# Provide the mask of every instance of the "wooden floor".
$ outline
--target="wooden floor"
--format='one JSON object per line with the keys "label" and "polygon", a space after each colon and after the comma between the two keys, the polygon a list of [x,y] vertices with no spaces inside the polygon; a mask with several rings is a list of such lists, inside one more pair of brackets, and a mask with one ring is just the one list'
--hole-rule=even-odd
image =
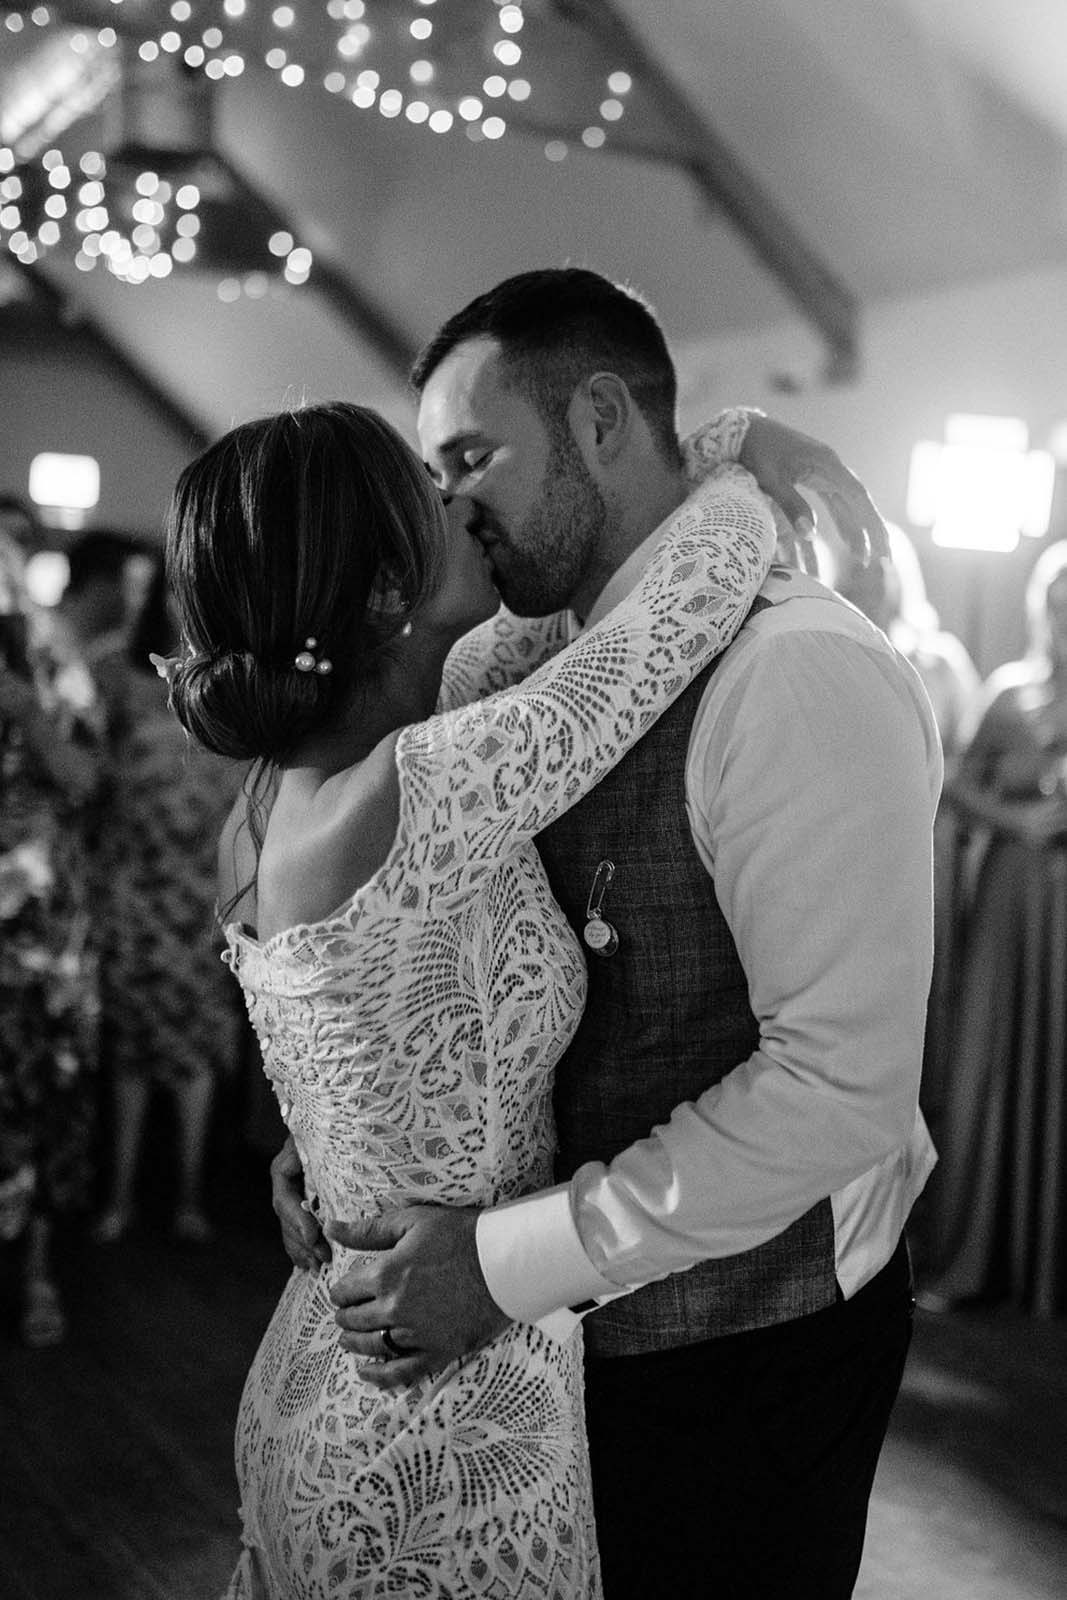
{"label": "wooden floor", "polygon": [[[7,1600],[213,1600],[225,1587],[238,1547],[231,1440],[242,1379],[287,1269],[269,1210],[265,1164],[250,1160],[235,1199],[227,1203],[218,1242],[198,1249],[170,1244],[161,1217],[116,1246],[96,1246],[72,1236],[62,1252],[73,1329],[64,1347],[38,1353],[21,1348],[10,1311],[0,1330],[0,1593]],[[1038,1323],[1006,1313],[920,1314],[908,1373],[878,1476],[857,1600],[1063,1600],[1067,1593],[1067,1322]]]}

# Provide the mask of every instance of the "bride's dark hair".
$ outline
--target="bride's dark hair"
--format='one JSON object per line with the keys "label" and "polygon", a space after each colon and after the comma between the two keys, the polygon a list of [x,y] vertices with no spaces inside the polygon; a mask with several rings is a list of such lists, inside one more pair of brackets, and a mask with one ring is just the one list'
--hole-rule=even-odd
{"label": "bride's dark hair", "polygon": [[[349,402],[309,405],[233,428],[181,473],[166,521],[166,568],[181,620],[184,647],[170,675],[171,703],[184,727],[204,747],[229,757],[273,763],[284,758],[360,685],[371,685],[389,643],[438,584],[444,545],[443,503],[421,463],[396,430],[375,412]],[[329,660],[329,673],[297,670],[296,661],[310,638],[316,660]]]}

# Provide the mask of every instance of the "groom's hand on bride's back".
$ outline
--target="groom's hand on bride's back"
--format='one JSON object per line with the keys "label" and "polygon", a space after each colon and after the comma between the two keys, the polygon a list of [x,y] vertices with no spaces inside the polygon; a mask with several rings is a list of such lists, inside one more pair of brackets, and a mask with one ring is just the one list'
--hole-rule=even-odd
{"label": "groom's hand on bride's back", "polygon": [[[354,1354],[374,1359],[361,1370],[364,1380],[384,1389],[404,1387],[488,1342],[508,1325],[509,1319],[490,1297],[480,1269],[475,1239],[478,1210],[418,1206],[355,1222],[329,1221],[326,1232],[335,1243],[373,1256],[353,1264],[330,1288],[343,1347]],[[383,1341],[382,1330],[387,1330],[391,1349]],[[396,1347],[411,1354],[394,1355]]]}

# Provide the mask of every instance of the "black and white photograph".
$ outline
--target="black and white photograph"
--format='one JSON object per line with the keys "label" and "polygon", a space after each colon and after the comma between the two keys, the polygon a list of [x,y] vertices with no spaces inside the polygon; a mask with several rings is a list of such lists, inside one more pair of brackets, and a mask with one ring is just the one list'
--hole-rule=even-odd
{"label": "black and white photograph", "polygon": [[1067,5],[1043,0],[0,0],[0,1592],[6,1600],[1061,1600],[1067,1590]]}

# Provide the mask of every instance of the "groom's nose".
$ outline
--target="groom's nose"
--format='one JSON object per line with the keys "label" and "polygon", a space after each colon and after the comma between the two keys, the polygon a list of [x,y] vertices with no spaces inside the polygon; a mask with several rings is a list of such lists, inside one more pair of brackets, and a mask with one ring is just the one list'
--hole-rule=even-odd
{"label": "groom's nose", "polygon": [[450,527],[454,530],[461,530],[468,533],[473,533],[477,524],[478,513],[473,501],[465,496],[451,495],[446,493],[442,497],[444,501]]}

